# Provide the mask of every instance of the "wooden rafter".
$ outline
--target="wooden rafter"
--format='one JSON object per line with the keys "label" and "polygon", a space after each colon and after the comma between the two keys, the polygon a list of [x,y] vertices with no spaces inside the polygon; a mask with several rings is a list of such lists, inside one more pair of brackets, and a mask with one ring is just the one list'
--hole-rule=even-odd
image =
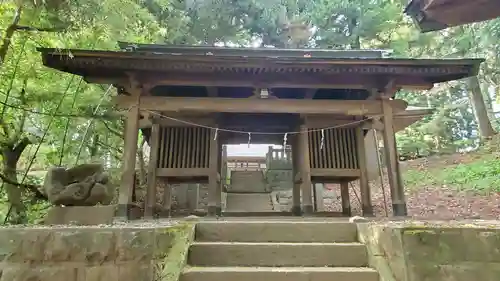
{"label": "wooden rafter", "polygon": [[387,83],[383,86],[379,88],[373,88],[369,91],[371,92],[369,98],[370,100],[383,98],[386,97],[394,97],[397,92],[403,88],[399,85],[398,85],[395,79],[389,79]]}
{"label": "wooden rafter", "polygon": [[317,89],[307,89],[304,96],[305,99],[313,99],[317,91]]}
{"label": "wooden rafter", "polygon": [[[138,79],[145,84],[162,85],[183,86],[188,85],[192,86],[213,87],[223,86],[232,87],[254,87],[257,85],[262,88],[292,88],[315,89],[371,89],[380,87],[380,78],[368,75],[320,75],[322,74],[295,76],[291,80],[290,75],[282,74],[256,75],[232,74],[223,75],[217,74],[201,74],[197,75],[176,73],[165,75],[153,74],[147,75],[141,74]],[[394,85],[402,88],[418,90],[428,90],[432,88],[434,84],[420,77],[414,76],[394,77]],[[120,84],[126,82],[123,78],[117,77],[108,78],[100,77],[86,77],[86,81],[90,83],[111,84]]]}
{"label": "wooden rafter", "polygon": [[206,87],[207,91],[209,97],[217,97],[218,95],[218,88],[216,87]]}

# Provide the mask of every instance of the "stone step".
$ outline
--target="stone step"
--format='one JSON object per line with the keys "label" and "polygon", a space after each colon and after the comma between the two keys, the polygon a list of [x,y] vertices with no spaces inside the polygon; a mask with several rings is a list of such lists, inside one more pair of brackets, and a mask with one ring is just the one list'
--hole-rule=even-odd
{"label": "stone step", "polygon": [[188,264],[194,266],[260,266],[281,267],[285,266],[315,267],[323,267],[327,266],[336,267],[363,267],[367,266],[367,254],[365,245],[358,243],[262,243],[240,242],[194,242],[190,248],[188,258]]}
{"label": "stone step", "polygon": [[273,207],[270,193],[228,193],[226,199],[226,212],[263,212],[274,211]]}
{"label": "stone step", "polygon": [[180,276],[180,281],[253,281],[257,280],[268,281],[379,281],[379,275],[375,270],[368,268],[332,267],[187,267]]}
{"label": "stone step", "polygon": [[232,170],[230,175],[231,179],[231,183],[229,187],[229,192],[238,192],[249,193],[262,192],[266,192],[266,185],[263,172],[259,170],[255,171],[250,170],[246,171],[236,171]]}
{"label": "stone step", "polygon": [[292,221],[230,221],[220,222],[200,222],[196,227],[196,240],[202,242],[357,242],[357,229],[356,224],[347,222],[324,222],[320,221],[316,222]]}

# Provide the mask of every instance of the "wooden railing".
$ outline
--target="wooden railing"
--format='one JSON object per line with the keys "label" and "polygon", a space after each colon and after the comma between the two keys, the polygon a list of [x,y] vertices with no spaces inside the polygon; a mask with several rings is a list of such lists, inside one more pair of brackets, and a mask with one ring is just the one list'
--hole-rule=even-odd
{"label": "wooden railing", "polygon": [[160,133],[159,160],[158,168],[182,169],[205,168],[209,168],[210,150],[210,130],[208,129],[196,127],[162,127]]}
{"label": "wooden railing", "polygon": [[226,162],[227,168],[230,170],[247,171],[258,171],[265,170],[266,168],[266,162],[264,157],[228,157]]}
{"label": "wooden railing", "polygon": [[323,141],[323,147],[321,147],[321,143],[322,135],[321,131],[313,131],[309,133],[309,143],[310,163],[312,169],[345,169],[349,170],[354,169],[359,169],[358,160],[356,141],[356,128],[338,128],[336,129],[326,130],[323,132],[324,136]]}
{"label": "wooden railing", "polygon": [[268,150],[268,152],[266,156],[266,165],[268,170],[288,170],[292,169],[292,157],[291,148],[289,147],[284,148],[286,149],[278,148],[273,148],[271,145]]}

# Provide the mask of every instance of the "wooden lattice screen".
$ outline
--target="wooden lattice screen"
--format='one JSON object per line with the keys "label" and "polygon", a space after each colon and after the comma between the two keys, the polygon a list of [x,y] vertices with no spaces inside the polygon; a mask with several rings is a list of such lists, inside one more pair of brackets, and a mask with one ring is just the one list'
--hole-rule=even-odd
{"label": "wooden lattice screen", "polygon": [[313,131],[308,133],[309,141],[309,148],[311,169],[359,169],[358,160],[358,155],[356,143],[356,128],[339,128],[335,129],[324,130],[324,145],[322,150],[321,145],[322,131]]}
{"label": "wooden lattice screen", "polygon": [[195,127],[163,127],[160,131],[159,163],[158,168],[209,168],[210,150],[210,129]]}

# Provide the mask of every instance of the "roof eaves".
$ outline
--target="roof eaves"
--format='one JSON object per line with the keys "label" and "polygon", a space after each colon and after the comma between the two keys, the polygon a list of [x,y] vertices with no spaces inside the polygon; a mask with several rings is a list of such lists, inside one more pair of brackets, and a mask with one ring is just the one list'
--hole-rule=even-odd
{"label": "roof eaves", "polygon": [[121,49],[134,52],[158,52],[186,54],[208,54],[217,55],[238,56],[253,57],[257,56],[280,57],[306,57],[343,58],[381,58],[386,57],[390,50],[381,50],[377,49],[369,50],[343,50],[321,49],[291,49],[269,48],[234,47],[202,46],[165,45],[159,44],[143,44],[123,42],[117,42]]}
{"label": "roof eaves", "polygon": [[[256,59],[254,60],[265,59],[267,60],[272,59],[278,61],[286,61],[297,60],[297,62],[302,62],[329,61],[333,63],[339,62],[354,63],[358,62],[362,64],[369,63],[373,63],[401,65],[407,64],[416,65],[434,64],[441,65],[469,65],[478,67],[486,59],[480,58],[469,58],[457,59],[453,58],[441,59],[425,59],[391,58],[336,58],[314,57],[243,57],[246,59]],[[177,54],[169,54],[153,52],[134,52],[110,51],[75,49],[36,48],[38,51],[45,55],[55,55],[63,57],[69,57],[74,58],[79,56],[86,57],[93,57],[97,59],[104,57],[108,57],[112,55],[118,58],[126,58],[149,57],[152,59],[157,59],[162,56],[166,58],[181,56]],[[234,56],[213,55],[189,54],[184,57],[211,57],[219,59],[235,59]]]}
{"label": "roof eaves", "polygon": [[420,30],[423,33],[434,31],[442,30],[448,28],[449,26],[443,23],[437,21],[427,16],[423,9],[424,4],[422,0],[412,0],[406,7],[404,11],[405,14],[411,17],[415,24]]}

